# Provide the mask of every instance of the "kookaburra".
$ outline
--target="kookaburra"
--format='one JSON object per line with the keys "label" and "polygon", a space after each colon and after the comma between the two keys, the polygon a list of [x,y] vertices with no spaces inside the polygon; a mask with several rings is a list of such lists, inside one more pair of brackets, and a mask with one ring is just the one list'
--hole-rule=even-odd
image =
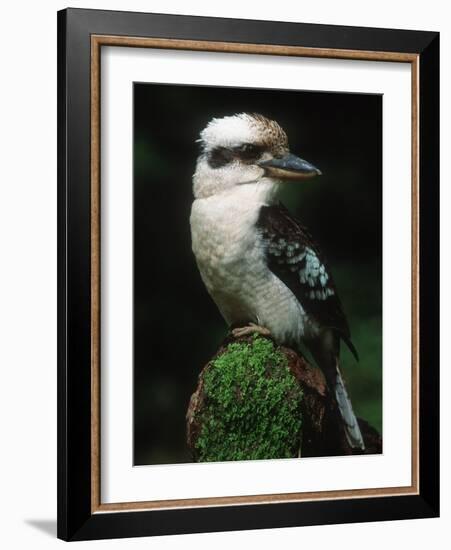
{"label": "kookaburra", "polygon": [[306,230],[277,199],[278,188],[285,182],[302,181],[321,174],[320,170],[308,162],[290,153],[286,134],[278,123],[259,114],[243,113],[211,120],[200,135],[201,150],[193,179],[194,200],[190,217],[193,250],[203,282],[235,336],[256,332],[270,334],[277,343],[297,348],[303,343],[323,371],[330,389],[335,395],[348,442],[354,448],[364,450],[364,442],[339,367],[340,340],[344,341],[356,356],[356,351],[350,340],[350,330],[329,269],[320,250]]}

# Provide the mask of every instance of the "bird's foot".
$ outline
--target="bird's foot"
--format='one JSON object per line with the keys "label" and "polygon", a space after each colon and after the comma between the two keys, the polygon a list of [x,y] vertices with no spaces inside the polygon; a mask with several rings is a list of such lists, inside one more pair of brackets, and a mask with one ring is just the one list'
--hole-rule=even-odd
{"label": "bird's foot", "polygon": [[249,323],[249,325],[242,327],[235,328],[231,331],[233,336],[236,338],[247,336],[251,334],[259,334],[265,336],[269,336],[271,335],[270,331],[266,328],[258,325],[254,323]]}

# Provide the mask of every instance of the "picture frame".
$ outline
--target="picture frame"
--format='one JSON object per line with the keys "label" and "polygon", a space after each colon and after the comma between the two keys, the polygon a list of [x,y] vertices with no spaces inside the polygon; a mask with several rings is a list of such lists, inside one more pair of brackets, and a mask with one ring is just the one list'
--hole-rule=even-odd
{"label": "picture frame", "polygon": [[[77,9],[58,11],[58,537],[65,540],[79,540],[281,527],[435,517],[439,515],[439,270],[439,33],[430,32],[337,26]],[[412,385],[411,390],[411,481],[410,486],[252,495],[231,495],[222,497],[105,503],[101,501],[100,342],[101,280],[100,265],[101,161],[100,104],[101,50],[106,47],[198,52],[321,59],[409,64],[411,72],[411,266]]]}

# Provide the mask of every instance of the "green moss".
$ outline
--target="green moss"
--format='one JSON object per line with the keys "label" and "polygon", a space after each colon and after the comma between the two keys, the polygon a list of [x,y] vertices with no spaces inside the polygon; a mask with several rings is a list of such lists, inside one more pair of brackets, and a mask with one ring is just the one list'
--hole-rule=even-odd
{"label": "green moss", "polygon": [[204,387],[205,399],[204,406],[196,419],[202,427],[196,442],[196,448],[199,461],[216,461],[285,458],[296,456],[301,436],[301,411],[302,391],[288,367],[285,355],[275,348],[271,340],[256,336],[249,342],[230,343],[225,352],[212,361],[204,374]]}

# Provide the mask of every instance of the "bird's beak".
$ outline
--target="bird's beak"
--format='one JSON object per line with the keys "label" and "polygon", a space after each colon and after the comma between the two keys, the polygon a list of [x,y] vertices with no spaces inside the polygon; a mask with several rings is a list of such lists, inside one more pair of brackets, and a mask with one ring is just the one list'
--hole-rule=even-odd
{"label": "bird's beak", "polygon": [[269,160],[258,162],[259,166],[263,168],[268,176],[283,180],[290,180],[295,181],[307,179],[323,173],[320,170],[308,162],[290,153],[289,153],[281,158],[274,158]]}

